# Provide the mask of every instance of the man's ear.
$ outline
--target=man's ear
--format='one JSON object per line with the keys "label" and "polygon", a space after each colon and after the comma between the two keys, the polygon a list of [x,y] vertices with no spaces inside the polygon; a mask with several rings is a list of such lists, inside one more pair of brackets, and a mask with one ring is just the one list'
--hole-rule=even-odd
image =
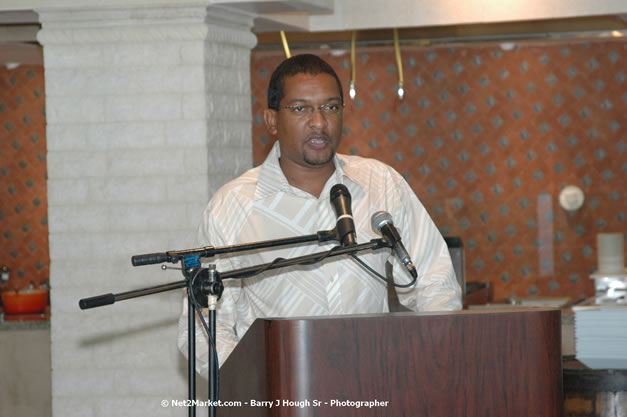
{"label": "man's ear", "polygon": [[265,109],[264,112],[264,120],[267,128],[270,134],[275,135],[279,134],[278,133],[278,129],[277,122],[278,112],[274,110],[270,109]]}

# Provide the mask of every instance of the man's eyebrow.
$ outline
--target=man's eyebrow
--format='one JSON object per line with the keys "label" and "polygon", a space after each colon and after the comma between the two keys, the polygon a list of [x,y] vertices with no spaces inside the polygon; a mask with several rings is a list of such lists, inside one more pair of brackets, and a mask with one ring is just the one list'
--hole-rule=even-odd
{"label": "man's eyebrow", "polygon": [[[291,100],[286,104],[305,103],[309,103],[312,101],[307,99],[301,98],[295,98]],[[334,96],[326,99],[326,103],[334,101],[341,101],[341,97],[339,96]]]}

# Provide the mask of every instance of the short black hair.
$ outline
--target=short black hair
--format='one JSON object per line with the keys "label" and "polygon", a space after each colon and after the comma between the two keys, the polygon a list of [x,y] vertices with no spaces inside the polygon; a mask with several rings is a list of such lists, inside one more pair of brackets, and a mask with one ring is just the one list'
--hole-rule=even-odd
{"label": "short black hair", "polygon": [[333,76],[337,83],[342,103],[343,103],[343,95],[342,86],[339,78],[333,68],[325,61],[316,55],[310,54],[303,54],[293,56],[283,61],[274,71],[270,79],[267,95],[268,97],[268,108],[275,110],[280,110],[280,102],[284,95],[284,79],[287,77],[302,74],[316,75],[321,73],[325,73]]}

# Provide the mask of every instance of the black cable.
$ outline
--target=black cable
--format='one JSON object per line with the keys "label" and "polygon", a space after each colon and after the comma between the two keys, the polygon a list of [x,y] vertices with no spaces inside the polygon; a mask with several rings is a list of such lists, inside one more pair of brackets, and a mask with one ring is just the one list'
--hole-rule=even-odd
{"label": "black cable", "polygon": [[407,284],[398,284],[394,283],[393,278],[389,280],[377,272],[371,267],[361,260],[356,254],[353,253],[349,255],[361,266],[373,275],[378,278],[379,278],[388,284],[398,288],[406,288],[410,287],[414,285],[417,279],[416,277],[412,277],[412,280]]}
{"label": "black cable", "polygon": [[262,273],[269,269],[278,263],[285,260],[284,258],[275,258],[272,262],[258,269],[238,277],[233,277],[242,279],[251,277],[258,274]]}
{"label": "black cable", "polygon": [[[194,282],[196,278],[202,270],[202,268],[198,268],[191,280],[191,298],[193,303],[195,307],[195,310],[201,322],[208,337],[210,344],[212,355],[216,364],[218,364],[215,371],[216,382],[217,396],[219,399],[219,382],[220,380],[219,363],[217,352],[217,348],[208,325],[202,313],[202,307],[195,298],[194,292],[193,290]],[[210,380],[210,376],[208,374],[208,380]]]}
{"label": "black cable", "polygon": [[302,263],[302,265],[309,265],[318,263],[331,256],[334,253],[344,248],[341,246],[335,246],[325,253],[322,254],[318,257],[306,262]]}
{"label": "black cable", "polygon": [[[252,276],[257,275],[271,269],[278,263],[287,260],[283,258],[275,258],[273,261],[257,269],[236,277],[230,277],[230,279],[243,279],[248,278]],[[329,257],[334,253],[345,248],[341,246],[335,246],[326,252],[324,252],[319,256],[307,262],[303,262],[299,265],[310,265],[318,263]]]}

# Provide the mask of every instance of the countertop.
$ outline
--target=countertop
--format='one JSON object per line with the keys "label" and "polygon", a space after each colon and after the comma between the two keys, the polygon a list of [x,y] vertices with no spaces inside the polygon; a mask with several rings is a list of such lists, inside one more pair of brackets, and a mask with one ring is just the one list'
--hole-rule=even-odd
{"label": "countertop", "polygon": [[25,330],[50,329],[50,307],[48,306],[42,315],[22,315],[22,317],[11,317],[9,320],[1,307],[0,308],[0,331],[7,330]]}

